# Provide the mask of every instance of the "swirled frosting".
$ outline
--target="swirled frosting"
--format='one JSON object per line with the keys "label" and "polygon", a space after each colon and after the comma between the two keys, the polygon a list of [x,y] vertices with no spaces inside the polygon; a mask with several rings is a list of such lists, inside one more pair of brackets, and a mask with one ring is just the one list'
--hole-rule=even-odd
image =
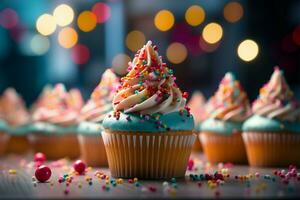
{"label": "swirled frosting", "polygon": [[122,111],[125,113],[131,113],[136,112],[142,114],[149,114],[160,113],[165,114],[180,110],[184,108],[186,103],[186,98],[184,98],[181,91],[175,83],[175,78],[173,75],[173,71],[167,67],[165,63],[163,63],[157,52],[157,47],[152,45],[152,41],[148,41],[137,53],[132,62],[129,62],[128,73],[126,76],[121,79],[121,84],[113,100],[113,107],[115,111]]}
{"label": "swirled frosting", "polygon": [[293,93],[290,89],[285,79],[282,71],[276,66],[269,82],[260,89],[260,93],[258,98],[254,102],[252,106],[253,113],[267,118],[273,119],[277,119],[285,121],[300,121],[300,108],[299,104],[294,97]]}
{"label": "swirled frosting", "polygon": [[83,104],[83,100],[79,91],[80,90],[74,89],[70,90],[68,94],[63,84],[56,84],[51,91],[45,94],[44,100],[43,104],[38,107],[33,114],[33,120],[37,122],[46,122],[63,126],[68,126],[72,125],[77,124],[78,119],[80,110]]}
{"label": "swirled frosting", "polygon": [[250,106],[249,101],[246,94],[238,80],[236,80],[233,74],[229,72],[230,73],[226,73],[224,77],[220,83],[217,91],[214,96],[210,98],[207,104],[206,109],[208,117],[225,121],[241,122],[248,118],[251,114],[251,110]]}
{"label": "swirled frosting", "polygon": [[81,113],[81,118],[80,116],[81,121],[100,122],[102,122],[104,118],[107,113],[113,110],[112,103],[113,97],[120,84],[120,83],[119,79],[111,69],[107,69],[103,74],[100,82],[97,87],[96,87],[92,93],[90,98],[84,107],[82,108]]}
{"label": "swirled frosting", "polygon": [[194,118],[195,124],[198,124],[206,119],[205,99],[205,98],[201,92],[197,91],[195,92],[194,92],[190,100],[187,105],[190,109],[190,113],[192,114]]}
{"label": "swirled frosting", "polygon": [[43,89],[42,91],[35,102],[32,105],[30,109],[30,113],[33,114],[37,108],[41,107],[43,106],[45,101],[47,101],[47,99],[49,95],[52,90],[53,87],[50,85],[46,85]]}
{"label": "swirled frosting", "polygon": [[30,120],[30,117],[23,100],[17,93],[15,89],[11,88],[7,88],[4,92],[1,98],[1,103],[3,118],[7,123],[8,124],[12,126],[19,126],[27,124]]}

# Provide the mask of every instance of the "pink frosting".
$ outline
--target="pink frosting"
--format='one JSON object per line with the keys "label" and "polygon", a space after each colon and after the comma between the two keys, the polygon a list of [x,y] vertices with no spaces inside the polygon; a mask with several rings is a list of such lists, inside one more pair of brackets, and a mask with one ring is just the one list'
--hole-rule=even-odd
{"label": "pink frosting", "polygon": [[205,102],[205,98],[201,92],[197,91],[195,92],[194,92],[190,100],[187,105],[190,109],[190,111],[194,118],[195,124],[198,124],[206,119],[207,115],[206,117]]}

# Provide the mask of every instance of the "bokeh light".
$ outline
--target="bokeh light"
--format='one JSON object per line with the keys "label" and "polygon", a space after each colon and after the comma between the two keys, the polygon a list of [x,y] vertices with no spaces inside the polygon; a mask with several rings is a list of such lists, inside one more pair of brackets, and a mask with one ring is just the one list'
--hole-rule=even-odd
{"label": "bokeh light", "polygon": [[192,5],[194,6],[189,7],[186,12],[185,14],[185,18],[188,24],[192,26],[197,26],[201,24],[204,21],[205,17],[205,13],[204,9],[200,6],[196,5]]}
{"label": "bokeh light", "polygon": [[65,48],[70,48],[74,46],[77,43],[78,39],[78,35],[76,31],[73,28],[69,27],[65,27],[59,32],[58,37],[58,41],[61,46]]}
{"label": "bokeh light", "polygon": [[202,33],[203,37],[204,40],[208,43],[212,44],[216,43],[221,40],[221,39],[223,35],[223,30],[221,26],[217,23],[213,23],[215,22],[211,23],[210,23],[205,26]]}
{"label": "bokeh light", "polygon": [[100,2],[96,3],[92,8],[92,12],[96,15],[97,19],[97,23],[103,23],[107,21],[110,17],[111,15],[111,11],[110,7],[107,4]]}
{"label": "bokeh light", "polygon": [[56,21],[56,24],[60,26],[66,26],[73,22],[74,16],[74,12],[72,8],[68,5],[64,4],[62,4],[58,6],[54,9],[53,15]]}
{"label": "bokeh light", "polygon": [[298,45],[300,45],[300,26],[296,27],[292,34],[292,38],[294,43]]}
{"label": "bokeh light", "polygon": [[174,15],[168,10],[160,10],[156,15],[154,21],[154,23],[157,29],[159,29],[161,31],[167,31],[173,27],[175,19],[174,20]]}
{"label": "bokeh light", "polygon": [[77,22],[79,29],[85,32],[89,32],[96,28],[97,18],[95,14],[89,11],[84,11],[82,12],[81,12],[77,20]]}
{"label": "bokeh light", "polygon": [[36,35],[35,34],[31,40],[30,45],[30,46],[33,53],[37,55],[42,55],[48,52],[50,45],[49,39],[47,37],[37,34]]}
{"label": "bokeh light", "polygon": [[220,43],[216,43],[212,44],[207,43],[203,38],[203,37],[200,36],[199,43],[199,45],[202,51],[203,50],[205,52],[209,53],[213,52],[217,49],[218,49]]}
{"label": "bokeh light", "polygon": [[56,29],[56,21],[54,17],[52,15],[48,14],[43,14],[37,19],[36,26],[37,31],[41,34],[45,36],[52,34]]}
{"label": "bokeh light", "polygon": [[258,56],[259,49],[258,45],[255,41],[248,39],[247,39],[243,41],[239,44],[237,51],[239,58],[247,62],[251,61],[256,58],[257,54]]}
{"label": "bokeh light", "polygon": [[19,19],[18,15],[17,14],[13,9],[7,8],[3,10],[0,14],[0,25],[5,28],[8,29],[14,28],[18,23]]}
{"label": "bokeh light", "polygon": [[126,41],[126,46],[132,51],[136,51],[142,47],[146,42],[146,39],[144,34],[140,31],[134,30],[127,34]]}
{"label": "bokeh light", "polygon": [[243,8],[241,4],[237,2],[229,2],[224,8],[223,13],[224,17],[228,22],[233,23],[239,21],[242,17],[244,12]]}
{"label": "bokeh light", "polygon": [[73,47],[71,53],[71,57],[72,61],[76,64],[80,64],[79,65],[87,63],[90,57],[90,51],[88,47],[82,44],[77,44],[77,45]]}
{"label": "bokeh light", "polygon": [[112,63],[112,67],[116,73],[122,75],[122,74],[126,74],[126,71],[128,67],[128,61],[129,63],[131,59],[130,58],[127,54],[119,53],[121,54],[118,54],[113,58]]}
{"label": "bokeh light", "polygon": [[183,62],[187,57],[187,50],[185,46],[181,43],[175,42],[169,45],[166,52],[166,55],[169,61],[174,64],[178,64]]}

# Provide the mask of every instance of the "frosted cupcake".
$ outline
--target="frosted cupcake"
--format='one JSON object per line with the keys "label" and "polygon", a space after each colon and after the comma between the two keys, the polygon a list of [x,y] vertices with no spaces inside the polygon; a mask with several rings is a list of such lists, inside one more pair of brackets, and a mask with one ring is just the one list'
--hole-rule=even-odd
{"label": "frosted cupcake", "polygon": [[44,103],[47,102],[47,99],[51,92],[53,88],[51,85],[46,85],[43,89],[42,91],[35,102],[31,105],[30,110],[30,114],[33,115],[37,108],[42,107],[43,107]]}
{"label": "frosted cupcake", "polygon": [[196,137],[192,131],[194,127],[194,121],[192,116],[185,107],[186,99],[176,84],[172,71],[166,65],[158,55],[156,46],[152,46],[152,42],[150,40],[142,49],[137,52],[133,61],[129,63],[128,74],[121,79],[121,84],[113,100],[113,105],[114,111],[107,115],[104,119],[103,124],[104,130],[102,134],[107,154],[109,166],[113,177],[138,177],[144,179],[155,179],[177,177],[184,177],[192,146]]}
{"label": "frosted cupcake", "polygon": [[83,101],[80,93],[77,89],[73,89],[67,92],[62,84],[57,84],[51,92],[45,93],[44,102],[37,108],[33,114],[34,125],[33,130],[33,134],[29,136],[33,144],[34,150],[36,152],[43,152],[50,159],[57,159],[65,157],[72,159],[79,157],[79,146],[76,133],[77,129],[79,113],[81,108],[83,104]]}
{"label": "frosted cupcake", "polygon": [[98,85],[94,90],[90,98],[86,104],[82,109],[80,115],[80,124],[78,128],[78,135],[80,146],[81,156],[84,161],[90,166],[108,166],[107,158],[102,137],[101,135],[102,129],[102,122],[106,114],[113,110],[112,104],[113,96],[115,92],[120,84],[119,79],[110,68],[103,73],[101,81]]}
{"label": "frosted cupcake", "polygon": [[[205,102],[205,98],[201,92],[197,91],[195,91],[192,96],[190,100],[187,105],[190,109],[190,113],[193,115],[195,124],[195,130],[197,134],[200,132],[200,128],[201,122],[202,122],[206,119]],[[200,141],[197,139],[194,144],[192,150],[193,151],[197,152],[202,151],[202,147]]]}
{"label": "frosted cupcake", "polygon": [[288,85],[284,77],[283,72],[276,67],[269,82],[261,88],[259,96],[252,106],[252,108],[254,115],[245,122],[243,126],[244,134],[243,132],[243,137],[246,147],[249,162],[251,166],[288,166],[289,164],[300,165],[300,107]]}
{"label": "frosted cupcake", "polygon": [[4,119],[6,123],[6,127],[5,129],[6,133],[10,135],[10,138],[8,143],[6,152],[20,154],[25,153],[30,150],[30,146],[29,141],[27,137],[30,132],[30,117],[25,105],[24,101],[22,99],[13,88],[7,88],[4,92],[1,98],[1,103],[3,115],[3,119]]}
{"label": "frosted cupcake", "polygon": [[251,114],[250,105],[246,94],[238,81],[237,81],[232,73],[227,73],[220,83],[217,92],[209,100],[206,108],[208,117],[201,125],[200,141],[202,142],[203,148],[209,162],[214,163],[224,162],[241,163],[245,163],[247,160],[245,149],[242,138],[242,124]]}

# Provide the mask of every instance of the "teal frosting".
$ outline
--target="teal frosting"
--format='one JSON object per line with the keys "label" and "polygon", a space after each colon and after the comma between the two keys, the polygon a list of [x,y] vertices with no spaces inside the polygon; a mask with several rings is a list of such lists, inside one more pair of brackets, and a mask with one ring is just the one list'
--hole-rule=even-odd
{"label": "teal frosting", "polygon": [[12,135],[25,135],[31,133],[32,129],[32,125],[30,124],[24,124],[26,125],[15,126],[11,126],[7,125],[6,130],[6,132]]}
{"label": "teal frosting", "polygon": [[257,132],[280,132],[285,131],[297,133],[300,133],[300,123],[294,122],[282,121],[275,119],[271,119],[257,115],[253,115],[252,117],[245,121],[244,125],[243,126],[243,131],[248,132],[254,131]]}
{"label": "teal frosting", "polygon": [[78,125],[67,126],[67,127],[57,125],[44,122],[37,122],[32,125],[31,130],[32,133],[52,134],[67,134],[71,133],[72,134],[77,133]]}
{"label": "teal frosting", "polygon": [[0,119],[0,131],[6,131],[7,129],[7,124],[4,120]]}
{"label": "teal frosting", "polygon": [[232,133],[237,131],[240,132],[242,131],[242,124],[244,123],[240,122],[224,121],[210,118],[202,122],[200,127],[201,131],[205,131],[210,132],[224,134],[232,134]]}
{"label": "teal frosting", "polygon": [[134,113],[130,113],[126,114],[120,111],[120,117],[121,118],[117,119],[113,116],[113,112],[111,112],[104,118],[103,123],[104,128],[116,131],[120,131],[143,132],[165,132],[170,130],[173,131],[179,131],[190,130],[194,129],[194,121],[193,116],[189,114],[185,111],[182,112],[178,111],[179,112],[174,112],[166,114],[141,115]]}
{"label": "teal frosting", "polygon": [[99,123],[94,122],[90,122],[84,121],[85,122],[81,122],[78,127],[77,132],[78,134],[83,135],[100,135],[103,129],[102,125]]}

